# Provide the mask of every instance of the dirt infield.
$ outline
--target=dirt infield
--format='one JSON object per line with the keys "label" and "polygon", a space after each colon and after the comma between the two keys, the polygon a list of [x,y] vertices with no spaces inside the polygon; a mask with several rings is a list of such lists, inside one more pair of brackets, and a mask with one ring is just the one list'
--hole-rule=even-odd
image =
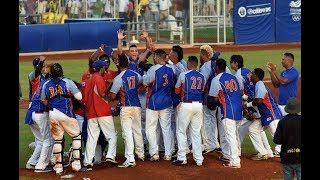
{"label": "dirt infield", "polygon": [[[83,179],[84,177],[88,177],[92,180],[113,179],[193,179],[283,179],[282,168],[279,158],[272,158],[262,161],[256,161],[250,160],[250,155],[245,154],[241,156],[241,169],[224,168],[222,164],[223,162],[218,160],[218,156],[221,155],[215,152],[204,155],[204,161],[202,167],[197,167],[191,155],[188,155],[188,164],[182,167],[171,165],[171,162],[165,161],[161,159],[160,162],[145,161],[145,162],[138,161],[136,167],[123,169],[107,163],[93,166],[94,171],[84,172],[73,172],[70,167],[66,168],[66,174],[70,173],[76,176],[71,179]],[[216,50],[221,52],[232,51],[244,51],[277,49],[300,48],[302,44],[298,43],[290,43],[288,44],[270,44],[248,45],[227,45],[211,46]],[[22,54],[19,55],[19,61],[31,61],[33,57],[38,55],[43,54],[49,59],[61,60],[70,59],[85,59],[89,57],[94,50],[87,50],[85,51],[61,52]],[[58,179],[61,177],[56,175],[52,172],[48,173],[35,173],[22,167],[19,171],[20,178],[24,177],[28,177],[40,179]],[[194,53],[199,52],[199,47],[182,46],[185,53]],[[274,94],[277,100],[278,95],[278,90],[273,87],[270,81],[265,81],[266,84]],[[19,108],[27,108],[28,101],[22,99],[19,103]],[[172,45],[160,45],[156,47],[167,50],[168,52]],[[299,80],[298,99],[301,99],[301,80]],[[124,156],[117,156],[116,160],[120,163],[124,161]],[[142,46],[138,48],[143,48]]]}
{"label": "dirt infield", "polygon": [[[66,168],[66,174],[72,174],[76,176],[71,179],[82,180],[85,176],[93,180],[101,180],[106,179],[110,180],[119,179],[126,179],[130,180],[137,179],[150,179],[154,180],[159,179],[185,179],[183,180],[210,179],[279,179],[283,178],[282,167],[280,163],[280,158],[272,158],[262,161],[256,161],[250,160],[248,155],[241,155],[241,169],[236,169],[223,167],[223,161],[218,160],[219,154],[214,152],[204,155],[204,161],[202,166],[198,167],[193,160],[192,155],[188,155],[187,158],[188,163],[184,166],[174,166],[170,162],[160,159],[160,162],[143,161],[145,162],[137,161],[136,167],[132,168],[119,168],[115,165],[107,163],[101,163],[103,164],[93,166],[93,171],[83,172],[75,172],[71,170],[71,166]],[[55,172],[43,173],[35,173],[31,170],[24,169],[20,169],[19,174],[20,176],[29,177],[37,177],[37,179],[58,179],[61,177],[53,173]],[[115,159],[121,164],[124,160],[123,156]]]}

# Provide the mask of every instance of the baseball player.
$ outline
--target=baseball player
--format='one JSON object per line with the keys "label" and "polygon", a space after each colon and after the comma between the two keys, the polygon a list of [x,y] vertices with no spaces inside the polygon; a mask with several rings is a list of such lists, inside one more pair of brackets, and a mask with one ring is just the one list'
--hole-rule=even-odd
{"label": "baseball player", "polygon": [[72,80],[64,77],[62,66],[58,63],[56,63],[51,66],[51,80],[46,82],[43,86],[41,94],[41,98],[45,104],[48,104],[49,110],[49,115],[51,131],[54,142],[53,152],[55,157],[55,165],[53,169],[55,170],[56,174],[63,174],[62,157],[61,152],[63,151],[62,147],[64,131],[66,131],[72,138],[72,145],[74,161],[71,164],[73,170],[78,171],[87,170],[85,169],[81,169],[80,157],[81,147],[81,132],[77,120],[73,118],[71,100],[71,96],[73,96],[80,101],[82,99],[82,95],[80,91],[77,87]]}
{"label": "baseball player", "polygon": [[229,154],[225,154],[230,157],[230,162],[224,164],[223,163],[224,167],[239,168],[241,167],[240,160],[238,153],[238,144],[236,136],[237,136],[237,124],[242,118],[242,94],[241,89],[243,89],[242,85],[238,81],[236,77],[231,74],[225,72],[226,66],[226,61],[220,58],[216,60],[215,71],[217,74],[212,80],[208,95],[211,96],[208,100],[208,104],[214,106],[219,100],[221,110],[223,114],[222,118],[222,122],[229,151]]}
{"label": "baseball player", "polygon": [[189,69],[187,68],[187,64],[186,60],[183,59],[183,48],[179,45],[176,45],[172,46],[172,51],[175,50],[175,51],[179,51],[182,56],[178,58],[182,60],[179,62],[183,65],[185,70]]}
{"label": "baseball player", "polygon": [[[262,80],[263,80],[264,76],[264,71],[260,68],[255,68],[250,78],[253,83],[254,85],[255,83],[255,91],[253,101],[245,104],[243,108],[257,106],[260,114],[261,116],[261,126],[257,126],[255,131],[251,133],[251,138],[255,141],[259,141],[260,136],[260,132],[264,130],[265,126],[268,129],[272,137],[273,137],[277,127],[277,125],[279,121],[282,117],[281,113],[275,101],[274,97],[270,91],[265,85]],[[275,150],[275,151],[280,152],[281,146],[282,145],[276,145]]]}
{"label": "baseball player", "polygon": [[[30,105],[26,114],[25,123],[29,125],[33,134],[35,138],[35,148],[33,152],[26,165],[26,169],[35,169],[34,172],[48,172],[52,171],[52,168],[48,167],[51,158],[53,147],[54,142],[51,135],[49,123],[48,108],[42,103],[40,95],[41,95],[42,85],[49,79],[41,79],[40,83],[32,96]],[[42,64],[45,59],[44,57],[41,58]]]}
{"label": "baseball player", "polygon": [[42,74],[44,70],[43,68],[44,66],[45,57],[43,56],[39,56],[41,57],[34,58],[32,62],[34,69],[29,75],[28,77],[29,81],[29,100],[31,103],[32,97],[34,93],[38,87],[40,83],[40,80],[44,79],[44,76]]}
{"label": "baseball player", "polygon": [[[139,63],[141,62],[145,62],[152,53],[151,52],[150,48],[151,38],[148,37],[148,33],[144,31],[140,37],[146,40],[146,49],[142,54],[138,55],[138,49],[136,45],[134,44],[129,47],[128,59],[129,59],[128,69],[134,71],[138,73],[142,76],[144,75],[144,71],[139,67]],[[142,125],[142,133],[144,138],[144,142],[145,148],[148,141],[147,141],[145,125],[146,109],[146,90],[139,92],[139,98],[141,106],[141,113],[142,119],[141,117]],[[118,51],[119,55],[125,55],[125,53],[122,49],[122,40],[127,36],[123,34],[123,30],[120,30],[116,33],[118,33]]]}
{"label": "baseball player", "polygon": [[[249,68],[244,67],[244,61],[242,56],[240,55],[232,55],[230,59],[230,66],[235,72],[236,70],[235,76],[239,79],[239,83],[243,84],[244,88],[244,93],[242,97],[244,101],[248,100],[249,99],[251,101],[254,95],[254,91],[255,87],[253,83],[250,79],[251,74],[251,70],[247,69]],[[255,130],[255,124],[257,124],[261,123],[259,111],[258,110],[256,106],[252,111],[253,115],[253,119],[248,119],[244,118],[239,122],[238,127],[238,135],[240,136],[237,136],[239,144],[238,143],[239,156],[241,156],[241,145],[244,139],[248,132],[256,131]],[[254,141],[254,139],[251,139],[254,147],[258,152],[257,156],[252,157],[253,160],[257,160],[268,159],[268,152],[273,157],[273,153],[269,144],[268,140],[264,131],[262,132],[261,133],[261,139],[258,140],[260,141]],[[249,137],[251,137],[250,133],[249,132]],[[252,125],[253,121],[255,123]]]}
{"label": "baseball player", "polygon": [[[203,121],[203,125],[201,128],[201,132],[204,149],[204,154],[217,150],[217,151],[221,151],[220,147],[220,142],[221,144],[224,145],[223,143],[226,141],[222,141],[218,142],[218,125],[221,127],[220,123],[222,122],[217,120],[217,108],[213,109],[209,109],[208,105],[207,107],[207,102],[208,94],[212,79],[215,77],[215,72],[214,68],[215,64],[215,60],[212,60],[213,54],[214,53],[212,48],[208,45],[202,45],[200,48],[200,60],[203,64],[200,69],[200,71],[205,77],[207,82],[205,88],[204,98],[203,105],[204,103],[203,110],[203,114],[204,119]],[[219,129],[219,133],[223,133],[222,128],[221,128]],[[220,135],[220,138],[225,137]]]}
{"label": "baseball player", "polygon": [[201,147],[201,135],[200,130],[202,125],[203,119],[203,104],[202,106],[203,98],[203,93],[206,82],[204,77],[201,73],[196,70],[198,65],[198,61],[197,57],[193,56],[189,56],[187,64],[189,70],[180,74],[175,86],[175,93],[181,95],[181,104],[178,117],[177,124],[177,133],[178,149],[178,153],[177,160],[173,161],[173,165],[182,165],[187,164],[186,154],[185,150],[185,146],[187,142],[187,138],[186,131],[189,125],[190,125],[191,138],[193,150],[193,157],[197,165],[201,166],[203,162],[203,159]]}
{"label": "baseball player", "polygon": [[[171,68],[175,69],[174,80],[174,84],[176,83],[179,76],[181,72],[185,72],[187,71],[181,62],[183,56],[180,51],[174,48],[173,47],[169,54],[169,59],[168,63]],[[176,125],[178,113],[179,108],[177,108],[179,105],[181,98],[181,96],[175,93],[172,93],[173,107],[173,109],[171,119],[171,125],[173,133],[174,140],[175,144],[174,142],[175,145],[177,141],[176,138]]]}
{"label": "baseball player", "polygon": [[93,163],[92,162],[95,155],[95,151],[100,131],[102,131],[109,144],[107,153],[106,157],[106,161],[113,162],[111,163],[118,164],[115,160],[116,154],[117,132],[116,131],[111,111],[111,107],[109,102],[107,96],[109,89],[107,89],[106,84],[103,78],[105,71],[105,67],[108,62],[101,60],[95,60],[92,65],[93,69],[95,72],[92,77],[87,80],[84,90],[84,101],[86,108],[86,113],[88,120],[87,128],[88,136],[86,145],[85,156],[83,163],[88,169],[88,170],[92,170]]}
{"label": "baseball player", "polygon": [[[285,104],[286,106],[287,100],[291,97],[296,97],[297,99],[298,89],[299,72],[293,65],[294,59],[294,55],[291,53],[284,53],[281,63],[282,63],[282,65],[285,69],[286,70],[282,71],[280,75],[276,72],[276,66],[274,65],[270,62],[267,63],[267,68],[270,74],[272,83],[273,83],[274,87],[279,88],[278,105],[281,112],[283,116],[287,115],[287,114],[284,110]],[[277,155],[280,153],[276,151]]]}
{"label": "baseball player", "polygon": [[159,148],[158,150],[159,143],[157,140],[156,130],[159,121],[163,136],[165,151],[164,160],[171,160],[172,155],[173,151],[173,141],[171,125],[172,98],[171,93],[171,89],[173,81],[174,70],[166,64],[166,53],[161,49],[157,49],[154,53],[154,59],[155,65],[151,67],[143,77],[143,84],[148,87],[147,97],[146,122],[146,133],[149,144],[149,153],[151,157],[150,161],[159,161]]}
{"label": "baseball player", "polygon": [[126,161],[117,167],[133,167],[136,165],[134,155],[134,146],[135,148],[135,152],[140,160],[144,161],[144,146],[141,128],[141,105],[138,96],[138,91],[139,87],[142,83],[142,77],[136,72],[127,69],[128,65],[128,61],[127,56],[123,55],[119,57],[119,65],[121,72],[114,80],[110,92],[110,96],[109,96],[112,101],[116,96],[119,92],[120,96],[120,100],[122,107],[120,113],[120,118],[122,130],[122,133],[125,145],[125,153]]}

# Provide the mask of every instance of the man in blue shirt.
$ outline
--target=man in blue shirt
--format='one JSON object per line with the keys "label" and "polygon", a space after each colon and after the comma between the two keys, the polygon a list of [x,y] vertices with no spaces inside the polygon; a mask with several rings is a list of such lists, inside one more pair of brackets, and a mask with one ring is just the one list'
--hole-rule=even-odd
{"label": "man in blue shirt", "polygon": [[299,73],[295,67],[293,66],[294,60],[294,55],[291,53],[284,53],[281,63],[285,70],[280,73],[280,76],[276,71],[276,66],[270,62],[267,63],[267,68],[270,74],[272,83],[274,87],[279,88],[279,92],[278,101],[279,108],[283,116],[287,115],[287,114],[284,110],[285,104],[286,106],[287,101],[290,97],[294,97],[297,98],[298,87]]}

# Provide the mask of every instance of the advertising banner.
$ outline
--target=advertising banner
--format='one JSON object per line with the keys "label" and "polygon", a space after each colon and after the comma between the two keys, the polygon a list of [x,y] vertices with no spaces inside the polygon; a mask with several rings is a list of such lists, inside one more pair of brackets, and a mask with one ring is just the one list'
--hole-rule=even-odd
{"label": "advertising banner", "polygon": [[235,0],[234,3],[233,15],[234,19],[234,26],[235,44],[249,44],[270,43],[275,43],[274,10],[274,5],[273,0]]}
{"label": "advertising banner", "polygon": [[301,0],[277,0],[275,5],[276,9],[276,14],[275,12],[276,19],[275,23],[276,31],[276,42],[300,42],[301,40]]}

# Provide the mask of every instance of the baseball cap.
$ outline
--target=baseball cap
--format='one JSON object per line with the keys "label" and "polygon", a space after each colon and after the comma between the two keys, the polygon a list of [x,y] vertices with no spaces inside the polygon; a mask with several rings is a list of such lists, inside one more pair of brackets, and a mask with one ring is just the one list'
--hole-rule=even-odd
{"label": "baseball cap", "polygon": [[104,50],[105,54],[110,58],[112,58],[112,54],[113,50],[110,46],[106,46]]}
{"label": "baseball cap", "polygon": [[34,58],[32,62],[33,66],[37,66],[39,63],[40,59],[41,58],[38,57]]}
{"label": "baseball cap", "polygon": [[96,72],[100,70],[102,68],[104,68],[109,61],[99,60],[97,60],[93,62],[92,66],[94,71]]}

